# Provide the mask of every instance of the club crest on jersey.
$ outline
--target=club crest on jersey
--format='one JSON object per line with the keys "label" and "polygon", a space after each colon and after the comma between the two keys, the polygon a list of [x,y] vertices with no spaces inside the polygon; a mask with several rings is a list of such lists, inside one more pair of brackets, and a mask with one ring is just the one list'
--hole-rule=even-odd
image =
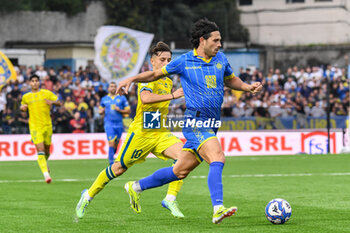
{"label": "club crest on jersey", "polygon": [[112,79],[117,79],[126,76],[129,72],[133,70],[136,65],[138,59],[139,53],[139,45],[136,39],[130,35],[126,33],[121,32],[119,33],[113,34],[106,38],[103,43],[100,58],[102,62],[103,66],[109,70],[113,76]]}
{"label": "club crest on jersey", "polygon": [[221,70],[222,68],[223,67],[221,63],[217,63],[216,66],[217,69]]}

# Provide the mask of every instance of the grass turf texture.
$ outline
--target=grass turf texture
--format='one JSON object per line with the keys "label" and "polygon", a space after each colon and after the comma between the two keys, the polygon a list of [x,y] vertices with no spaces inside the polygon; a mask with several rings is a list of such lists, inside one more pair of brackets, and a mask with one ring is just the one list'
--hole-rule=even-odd
{"label": "grass turf texture", "polygon": [[[158,159],[148,159],[145,163],[134,166],[122,176],[112,181],[91,203],[83,219],[74,223],[74,210],[83,189],[89,187],[99,172],[107,166],[107,160],[50,161],[53,183],[35,182],[43,179],[36,162],[0,162],[0,232],[192,232],[350,232],[349,208],[350,204],[350,155],[296,155],[290,156],[228,157],[223,171],[224,201],[225,206],[238,205],[238,213],[234,216],[224,220],[221,225],[211,224],[212,210],[207,183],[208,164],[203,163],[186,179],[177,200],[185,216],[183,220],[173,218],[168,210],[164,209],[160,204],[166,193],[167,186],[143,192],[141,198],[142,214],[135,214],[129,206],[129,199],[123,188],[125,181],[138,179],[153,172],[157,169],[172,164]],[[292,217],[285,225],[274,225],[268,222],[264,214],[265,205],[273,198],[284,198],[292,205]],[[286,176],[271,176],[271,174],[286,174]],[[61,179],[78,179],[65,182]]]}

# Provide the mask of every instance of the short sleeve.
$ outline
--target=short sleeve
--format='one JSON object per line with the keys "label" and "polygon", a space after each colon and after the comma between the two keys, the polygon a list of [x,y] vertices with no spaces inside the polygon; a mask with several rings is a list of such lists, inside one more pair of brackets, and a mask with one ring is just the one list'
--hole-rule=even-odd
{"label": "short sleeve", "polygon": [[225,67],[224,74],[224,80],[226,80],[231,79],[235,77],[235,74],[234,74],[232,69],[229,63],[227,62]]}
{"label": "short sleeve", "polygon": [[165,66],[162,67],[162,71],[164,75],[173,74],[181,74],[183,71],[185,58],[185,54],[183,55],[182,55],[173,60]]}
{"label": "short sleeve", "polygon": [[52,101],[56,101],[58,98],[55,94],[50,91],[48,91],[47,94],[47,98]]}
{"label": "short sleeve", "polygon": [[139,91],[140,89],[139,93],[140,93],[145,90],[150,91],[152,93],[153,93],[154,87],[154,82],[150,82],[148,83],[140,83],[139,86]]}

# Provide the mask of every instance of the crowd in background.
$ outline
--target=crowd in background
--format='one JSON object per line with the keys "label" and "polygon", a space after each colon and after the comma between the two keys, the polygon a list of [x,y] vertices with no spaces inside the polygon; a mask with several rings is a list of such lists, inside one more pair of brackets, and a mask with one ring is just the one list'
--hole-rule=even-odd
{"label": "crowd in background", "polygon": [[[350,111],[349,80],[345,69],[330,66],[324,67],[310,67],[302,68],[295,66],[284,71],[271,69],[265,74],[257,69],[241,68],[238,76],[246,83],[261,81],[264,87],[262,92],[256,95],[234,91],[225,88],[222,112],[222,117],[269,117],[273,118],[280,117],[296,116],[302,128],[307,116],[319,117],[326,116],[327,79],[330,81],[330,91],[329,95],[330,101],[331,116],[347,115]],[[28,113],[19,111],[22,96],[30,90],[29,77],[33,74],[37,74],[41,80],[41,87],[49,90],[55,93],[63,103],[62,107],[52,107],[53,131],[58,133],[104,132],[103,117],[97,112],[101,98],[108,93],[108,82],[101,78],[97,70],[89,67],[81,68],[74,72],[68,67],[63,67],[56,72],[53,68],[46,69],[42,66],[30,67],[15,67],[17,74],[17,80],[11,82],[4,86],[0,92],[0,122],[1,128],[0,133],[7,134],[17,133],[22,134],[29,133],[28,122]],[[131,120],[135,115],[137,103],[137,85],[134,85],[127,96],[131,109],[130,116]],[[185,109],[185,104],[183,99],[171,101],[169,114],[183,115]],[[175,89],[180,87],[179,77],[175,76],[173,80]],[[144,64],[143,70],[148,69],[148,65]]]}

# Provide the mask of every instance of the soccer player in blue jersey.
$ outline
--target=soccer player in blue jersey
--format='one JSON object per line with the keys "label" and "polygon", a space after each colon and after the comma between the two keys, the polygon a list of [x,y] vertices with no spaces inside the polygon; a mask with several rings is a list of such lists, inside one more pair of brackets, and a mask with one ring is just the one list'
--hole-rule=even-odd
{"label": "soccer player in blue jersey", "polygon": [[[193,46],[194,50],[180,56],[159,70],[147,71],[120,82],[117,92],[127,91],[132,82],[152,82],[168,75],[175,74],[179,75],[184,92],[186,103],[185,121],[204,122],[208,120],[218,121],[220,118],[220,109],[223,101],[224,89],[224,85],[232,89],[250,92],[254,94],[262,90],[262,85],[258,82],[248,85],[234,75],[233,71],[224,54],[218,50],[221,48],[221,38],[219,29],[215,23],[206,19],[202,19],[193,24],[191,35],[191,42]],[[220,223],[223,219],[234,214],[238,210],[235,206],[227,208],[223,206],[223,196],[222,173],[225,161],[225,157],[220,144],[216,135],[218,128],[214,126],[212,127],[201,127],[201,124],[188,125],[183,129],[183,133],[187,141],[184,146],[182,153],[174,167],[162,168],[151,175],[138,181],[130,181],[125,184],[125,188],[129,195],[133,206],[139,206],[140,193],[145,190],[160,186],[176,180],[183,179],[204,160],[209,164],[208,185],[213,207],[213,213],[212,222],[216,224]]]}
{"label": "soccer player in blue jersey", "polygon": [[108,160],[110,165],[114,163],[114,155],[116,151],[119,141],[124,129],[123,122],[123,114],[130,114],[130,108],[127,100],[125,96],[116,94],[116,90],[117,86],[115,82],[110,82],[109,87],[109,94],[103,97],[100,104],[99,111],[100,114],[104,114],[104,127],[107,137],[109,144]]}

